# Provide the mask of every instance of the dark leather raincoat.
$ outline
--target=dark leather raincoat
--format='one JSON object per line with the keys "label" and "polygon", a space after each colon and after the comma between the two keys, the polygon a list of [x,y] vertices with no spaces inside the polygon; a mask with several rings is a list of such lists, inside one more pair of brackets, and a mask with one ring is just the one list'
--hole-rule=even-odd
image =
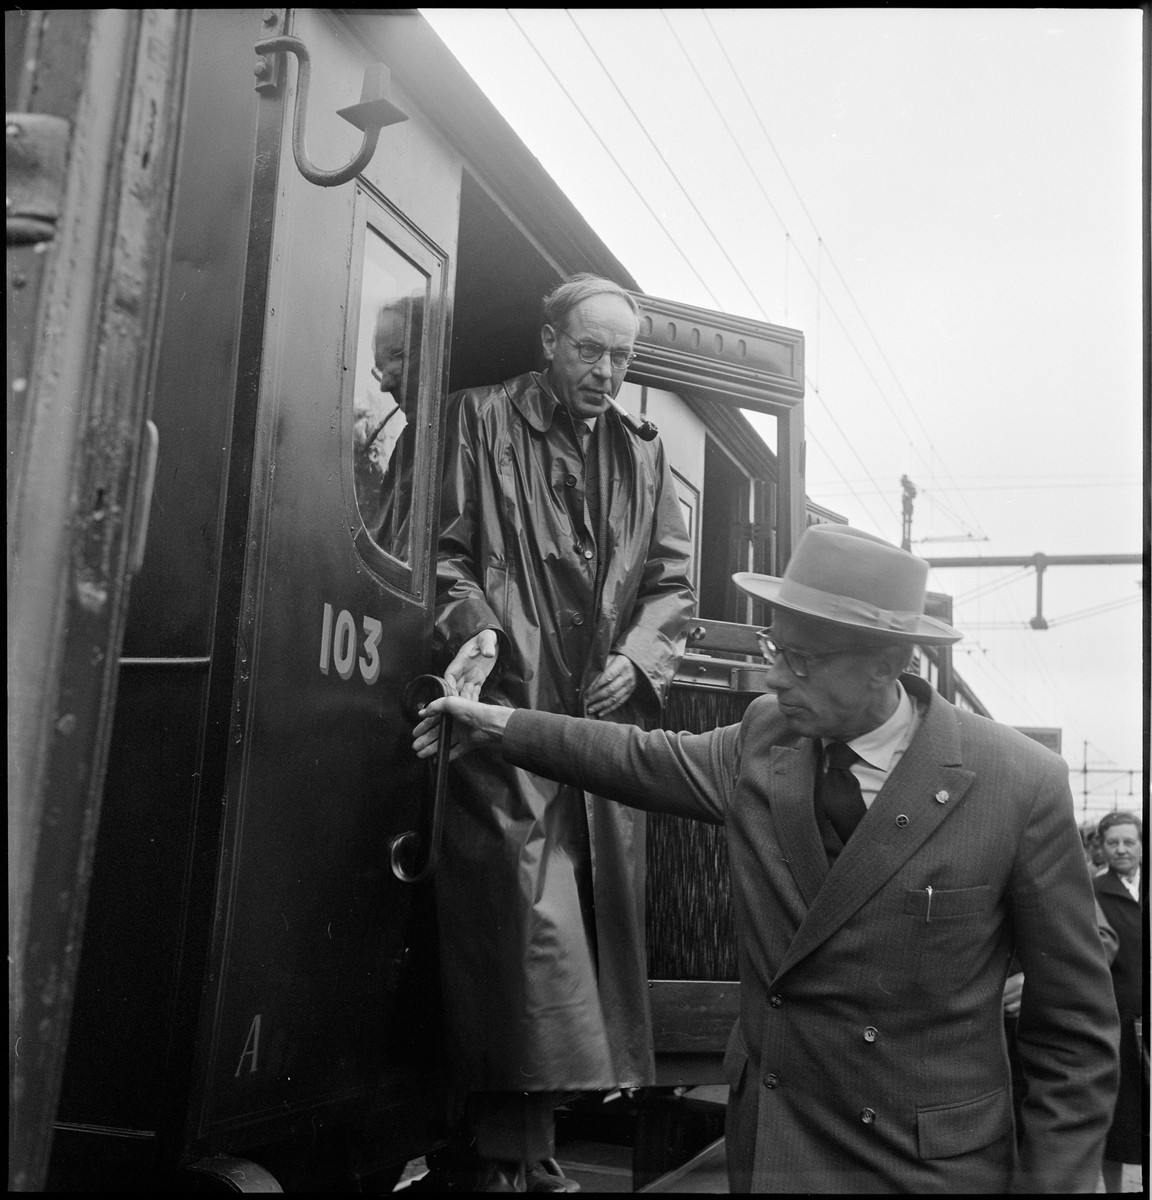
{"label": "dark leather raincoat", "polygon": [[[450,655],[481,629],[499,633],[499,659],[483,695],[492,702],[581,716],[585,692],[614,652],[626,655],[637,667],[637,690],[609,719],[641,723],[657,714],[683,651],[694,599],[689,579],[690,546],[670,469],[659,441],[641,442],[612,411],[599,418],[587,465],[569,412],[530,373],[497,386],[461,392],[449,398],[438,566],[437,631]],[[505,764],[497,754],[477,751],[456,762],[436,886],[448,1023],[459,1079],[468,1090],[595,1090],[651,1083],[653,1070],[644,942],[644,816]],[[592,529],[584,492],[587,482],[600,487],[600,528]]]}

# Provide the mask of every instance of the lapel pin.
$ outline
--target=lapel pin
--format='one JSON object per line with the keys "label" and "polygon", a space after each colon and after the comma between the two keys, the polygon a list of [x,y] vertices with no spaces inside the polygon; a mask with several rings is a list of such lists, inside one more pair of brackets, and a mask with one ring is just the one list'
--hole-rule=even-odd
{"label": "lapel pin", "polygon": [[935,795],[935,800],[941,804],[946,804],[950,797],[947,790],[939,790]]}

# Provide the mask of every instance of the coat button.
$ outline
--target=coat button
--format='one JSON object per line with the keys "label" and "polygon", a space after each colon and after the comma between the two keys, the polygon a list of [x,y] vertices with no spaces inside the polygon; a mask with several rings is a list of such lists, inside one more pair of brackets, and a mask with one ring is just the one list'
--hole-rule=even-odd
{"label": "coat button", "polygon": [[583,614],[577,613],[572,618],[572,624],[575,626],[581,626],[584,622]]}
{"label": "coat button", "polygon": [[587,560],[591,560],[594,556],[594,552],[590,549],[585,549],[583,552],[583,557]]}
{"label": "coat button", "polygon": [[766,1075],[764,1079],[765,1086],[771,1089],[778,1087],[778,1079],[777,1075],[771,1073]]}
{"label": "coat button", "polygon": [[567,487],[575,487],[577,483],[577,477],[573,474],[568,474],[564,481]]}
{"label": "coat button", "polygon": [[783,1003],[783,998],[778,994],[773,994],[769,1001],[772,1007],[777,1008],[781,1007]]}
{"label": "coat button", "polygon": [[861,1110],[860,1117],[862,1122],[869,1125],[874,1123],[876,1115],[874,1110],[867,1107]]}
{"label": "coat button", "polygon": [[941,790],[936,793],[934,798],[938,803],[943,804],[947,803],[950,798],[947,790]]}
{"label": "coat button", "polygon": [[874,1027],[869,1026],[864,1029],[863,1036],[865,1041],[871,1043],[876,1041],[878,1034],[878,1030]]}
{"label": "coat button", "polygon": [[909,821],[908,817],[904,814],[901,814],[896,817],[895,823],[898,828],[904,828],[908,825]]}

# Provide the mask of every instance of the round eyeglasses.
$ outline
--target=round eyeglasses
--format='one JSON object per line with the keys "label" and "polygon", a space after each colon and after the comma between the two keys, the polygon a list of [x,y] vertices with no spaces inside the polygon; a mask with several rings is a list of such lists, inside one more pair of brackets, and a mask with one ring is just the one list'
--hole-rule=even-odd
{"label": "round eyeglasses", "polygon": [[605,354],[609,354],[612,370],[624,370],[634,361],[636,356],[632,351],[621,349],[612,349],[593,340],[578,340],[574,338],[564,330],[558,330],[562,335],[572,342],[576,349],[579,357],[584,363],[591,364],[598,363]]}
{"label": "round eyeglasses", "polygon": [[755,632],[763,656],[770,665],[774,665],[778,658],[782,657],[789,670],[798,678],[806,678],[810,675],[810,663],[841,656],[855,654],[866,654],[874,652],[877,648],[864,646],[848,647],[834,651],[814,653],[798,650],[784,646],[777,641],[770,629],[760,629]]}

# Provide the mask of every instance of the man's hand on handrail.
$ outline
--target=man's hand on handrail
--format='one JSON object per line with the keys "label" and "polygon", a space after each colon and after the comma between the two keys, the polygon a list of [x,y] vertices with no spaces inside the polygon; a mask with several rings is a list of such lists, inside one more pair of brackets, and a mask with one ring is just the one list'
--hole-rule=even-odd
{"label": "man's hand on handrail", "polygon": [[435,699],[420,711],[421,720],[414,728],[413,749],[419,758],[429,758],[437,752],[440,728],[440,714],[446,712],[453,717],[453,746],[451,752],[452,759],[477,747],[497,745],[502,741],[504,729],[514,709],[507,707],[485,704],[455,696]]}

